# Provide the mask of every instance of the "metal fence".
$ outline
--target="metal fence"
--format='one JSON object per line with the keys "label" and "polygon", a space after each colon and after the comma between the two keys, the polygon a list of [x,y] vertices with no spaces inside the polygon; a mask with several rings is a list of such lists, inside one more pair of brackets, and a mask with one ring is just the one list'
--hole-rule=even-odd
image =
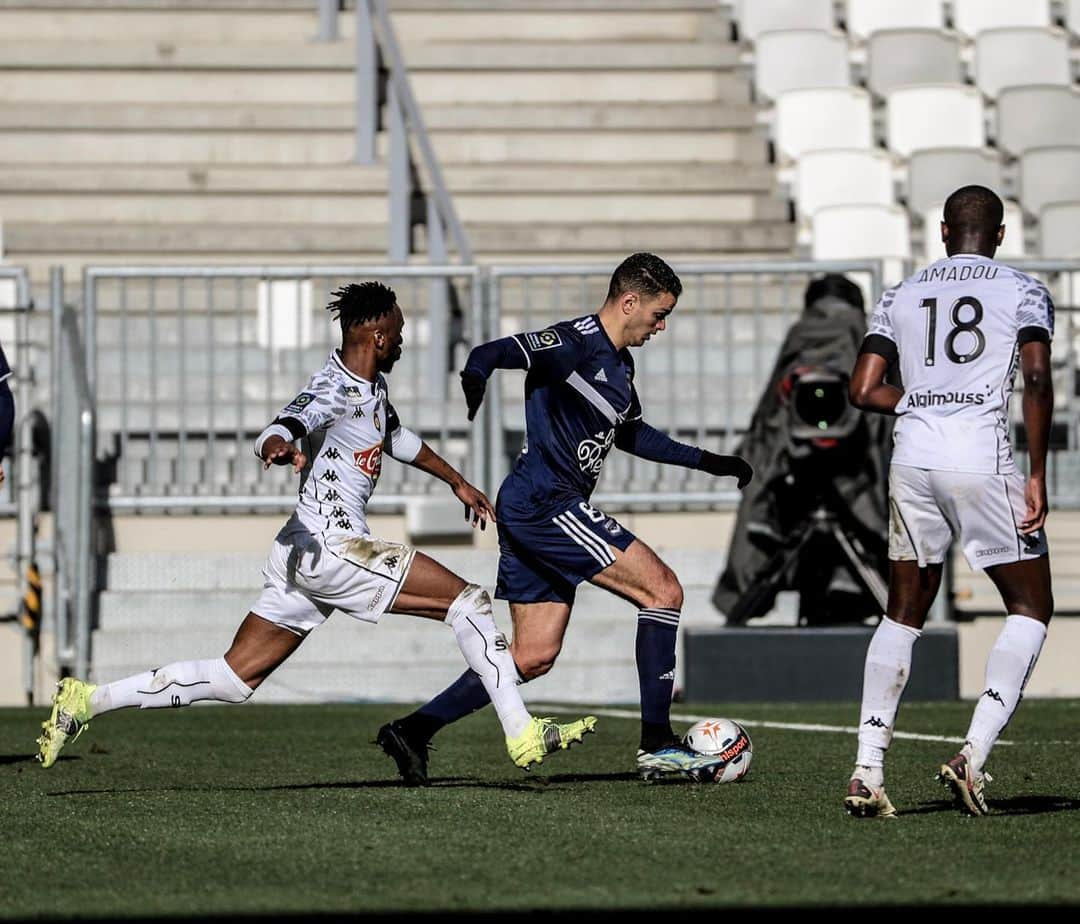
{"label": "metal fence", "polygon": [[11,442],[13,463],[0,487],[0,516],[16,518],[16,542],[13,560],[16,584],[11,613],[24,625],[24,676],[27,699],[31,701],[33,688],[33,664],[41,618],[37,545],[38,516],[41,509],[41,478],[35,455],[35,426],[40,418],[34,404],[38,391],[36,387],[35,346],[30,335],[30,317],[33,307],[28,276],[25,268],[4,266],[0,270],[0,336],[13,374],[8,384],[15,398],[16,420]]}
{"label": "metal fence", "polygon": [[[473,478],[483,478],[484,447],[474,445],[460,390],[449,383],[452,355],[481,334],[478,271],[475,267],[367,266],[249,267],[91,267],[84,270],[85,363],[98,421],[98,451],[107,488],[100,501],[111,510],[284,510],[295,502],[296,480],[278,467],[265,472],[251,450],[255,437],[300,390],[340,343],[340,331],[325,308],[336,287],[361,279],[377,279],[393,287],[406,316],[404,352],[389,379],[391,400],[404,421],[455,466]],[[407,499],[438,489],[432,478],[406,466],[388,465],[370,507],[375,511],[400,508]]]}
{"label": "metal fence", "polygon": [[[748,424],[787,331],[802,311],[804,290],[812,276],[826,272],[846,273],[861,283],[869,306],[881,291],[881,264],[876,261],[833,263],[788,261],[676,264],[684,290],[663,336],[635,351],[636,383],[646,420],[680,440],[718,452],[731,453]],[[489,269],[488,337],[540,329],[556,321],[594,312],[604,302],[612,265],[546,266],[499,266]],[[716,479],[699,472],[650,462],[618,452],[608,456],[595,496],[597,503],[611,509],[644,508],[684,509],[695,506],[735,506],[739,498],[729,479]],[[503,375],[492,389],[487,422],[490,444],[489,485],[496,486],[521,448],[524,432],[523,390],[520,376]]]}

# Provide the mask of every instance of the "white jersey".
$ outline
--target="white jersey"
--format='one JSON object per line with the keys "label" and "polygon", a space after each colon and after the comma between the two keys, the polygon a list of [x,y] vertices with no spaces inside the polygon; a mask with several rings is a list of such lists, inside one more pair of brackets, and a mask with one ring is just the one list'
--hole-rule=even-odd
{"label": "white jersey", "polygon": [[277,417],[298,420],[307,432],[303,447],[309,463],[302,473],[296,516],[313,533],[347,533],[367,535],[366,506],[379,478],[384,450],[403,463],[412,461],[421,447],[420,438],[401,425],[388,398],[386,380],[379,374],[373,383],[357,376],[346,368],[335,349],[323,368],[312,376],[306,388],[284,407]]}
{"label": "white jersey", "polygon": [[870,320],[866,346],[886,356],[891,350],[888,343],[870,338],[885,338],[896,346],[904,392],[898,404],[892,459],[893,464],[943,471],[1008,474],[1016,471],[1010,440],[1008,409],[1018,363],[1019,346],[1032,340],[1050,341],[1053,331],[1053,304],[1045,286],[1028,275],[980,255],[958,254],[936,262],[883,293]]}

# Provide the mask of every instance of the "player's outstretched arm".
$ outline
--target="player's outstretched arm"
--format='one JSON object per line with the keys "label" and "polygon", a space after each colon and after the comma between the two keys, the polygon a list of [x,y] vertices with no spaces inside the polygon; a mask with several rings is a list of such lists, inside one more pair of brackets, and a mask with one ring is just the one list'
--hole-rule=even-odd
{"label": "player's outstretched arm", "polygon": [[735,476],[740,490],[750,482],[753,476],[753,469],[743,458],[732,455],[719,455],[672,439],[667,435],[638,419],[620,426],[616,431],[615,444],[618,448],[641,458],[668,464],[672,464],[704,471],[716,476]]}
{"label": "player's outstretched arm", "polygon": [[409,464],[438,478],[448,484],[457,498],[464,504],[466,522],[472,517],[472,525],[484,529],[488,520],[495,522],[495,510],[487,496],[477,488],[466,481],[463,475],[455,469],[432,449],[428,444],[422,443],[418,452]]}
{"label": "player's outstretched arm", "polygon": [[1050,348],[1047,342],[1039,340],[1025,343],[1020,348],[1021,367],[1024,380],[1022,410],[1027,436],[1030,465],[1025,492],[1027,515],[1020,525],[1021,533],[1031,533],[1041,529],[1045,522],[1048,510],[1045,474],[1048,445],[1054,398],[1050,361]]}
{"label": "player's outstretched arm", "polygon": [[485,394],[487,380],[496,369],[527,369],[529,364],[528,358],[520,344],[512,337],[507,337],[481,344],[473,348],[460,375],[462,387],[466,400],[468,420],[473,421]]}

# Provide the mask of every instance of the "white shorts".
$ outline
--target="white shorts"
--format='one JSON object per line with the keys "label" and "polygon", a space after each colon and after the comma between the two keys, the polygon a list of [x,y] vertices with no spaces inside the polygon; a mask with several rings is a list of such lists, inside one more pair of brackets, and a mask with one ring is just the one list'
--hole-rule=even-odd
{"label": "white shorts", "polygon": [[252,609],[255,614],[298,635],[305,635],[326,620],[336,608],[360,620],[377,623],[381,615],[392,607],[406,578],[416,551],[408,546],[355,534],[314,534],[294,516],[278,534],[264,567],[264,589]]}
{"label": "white shorts", "polygon": [[1021,474],[983,474],[929,470],[894,464],[890,467],[889,486],[890,505],[889,558],[895,561],[917,561],[920,567],[933,563],[942,563],[952,540],[958,539],[971,569],[983,569],[995,565],[1033,559],[1048,553],[1045,530],[1025,536],[1018,533],[1018,524],[1026,517],[1025,480]]}

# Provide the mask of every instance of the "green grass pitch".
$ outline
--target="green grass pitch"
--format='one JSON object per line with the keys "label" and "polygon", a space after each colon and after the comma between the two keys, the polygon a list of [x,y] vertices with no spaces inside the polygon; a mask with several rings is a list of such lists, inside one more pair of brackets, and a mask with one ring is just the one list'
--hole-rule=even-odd
{"label": "green grass pitch", "polygon": [[[183,710],[127,711],[100,717],[48,772],[29,758],[44,710],[0,709],[0,919],[49,914],[78,917],[582,909],[721,909],[751,907],[1074,904],[1080,901],[1080,701],[1025,701],[990,762],[990,818],[961,817],[933,778],[938,765],[958,748],[948,741],[897,739],[892,748],[886,785],[901,814],[897,820],[854,820],[840,806],[855,747],[850,732],[793,730],[786,722],[850,727],[857,719],[857,705],[676,705],[676,716],[726,715],[747,720],[754,747],[754,764],[746,781],[728,785],[642,784],[632,772],[638,723],[633,719],[601,715],[597,734],[526,775],[508,762],[493,714],[480,713],[439,735],[429,789],[403,789],[389,760],[371,742],[378,727],[402,708],[379,705],[197,707]],[[900,730],[934,736],[964,734],[970,703],[906,704],[900,714]]]}

